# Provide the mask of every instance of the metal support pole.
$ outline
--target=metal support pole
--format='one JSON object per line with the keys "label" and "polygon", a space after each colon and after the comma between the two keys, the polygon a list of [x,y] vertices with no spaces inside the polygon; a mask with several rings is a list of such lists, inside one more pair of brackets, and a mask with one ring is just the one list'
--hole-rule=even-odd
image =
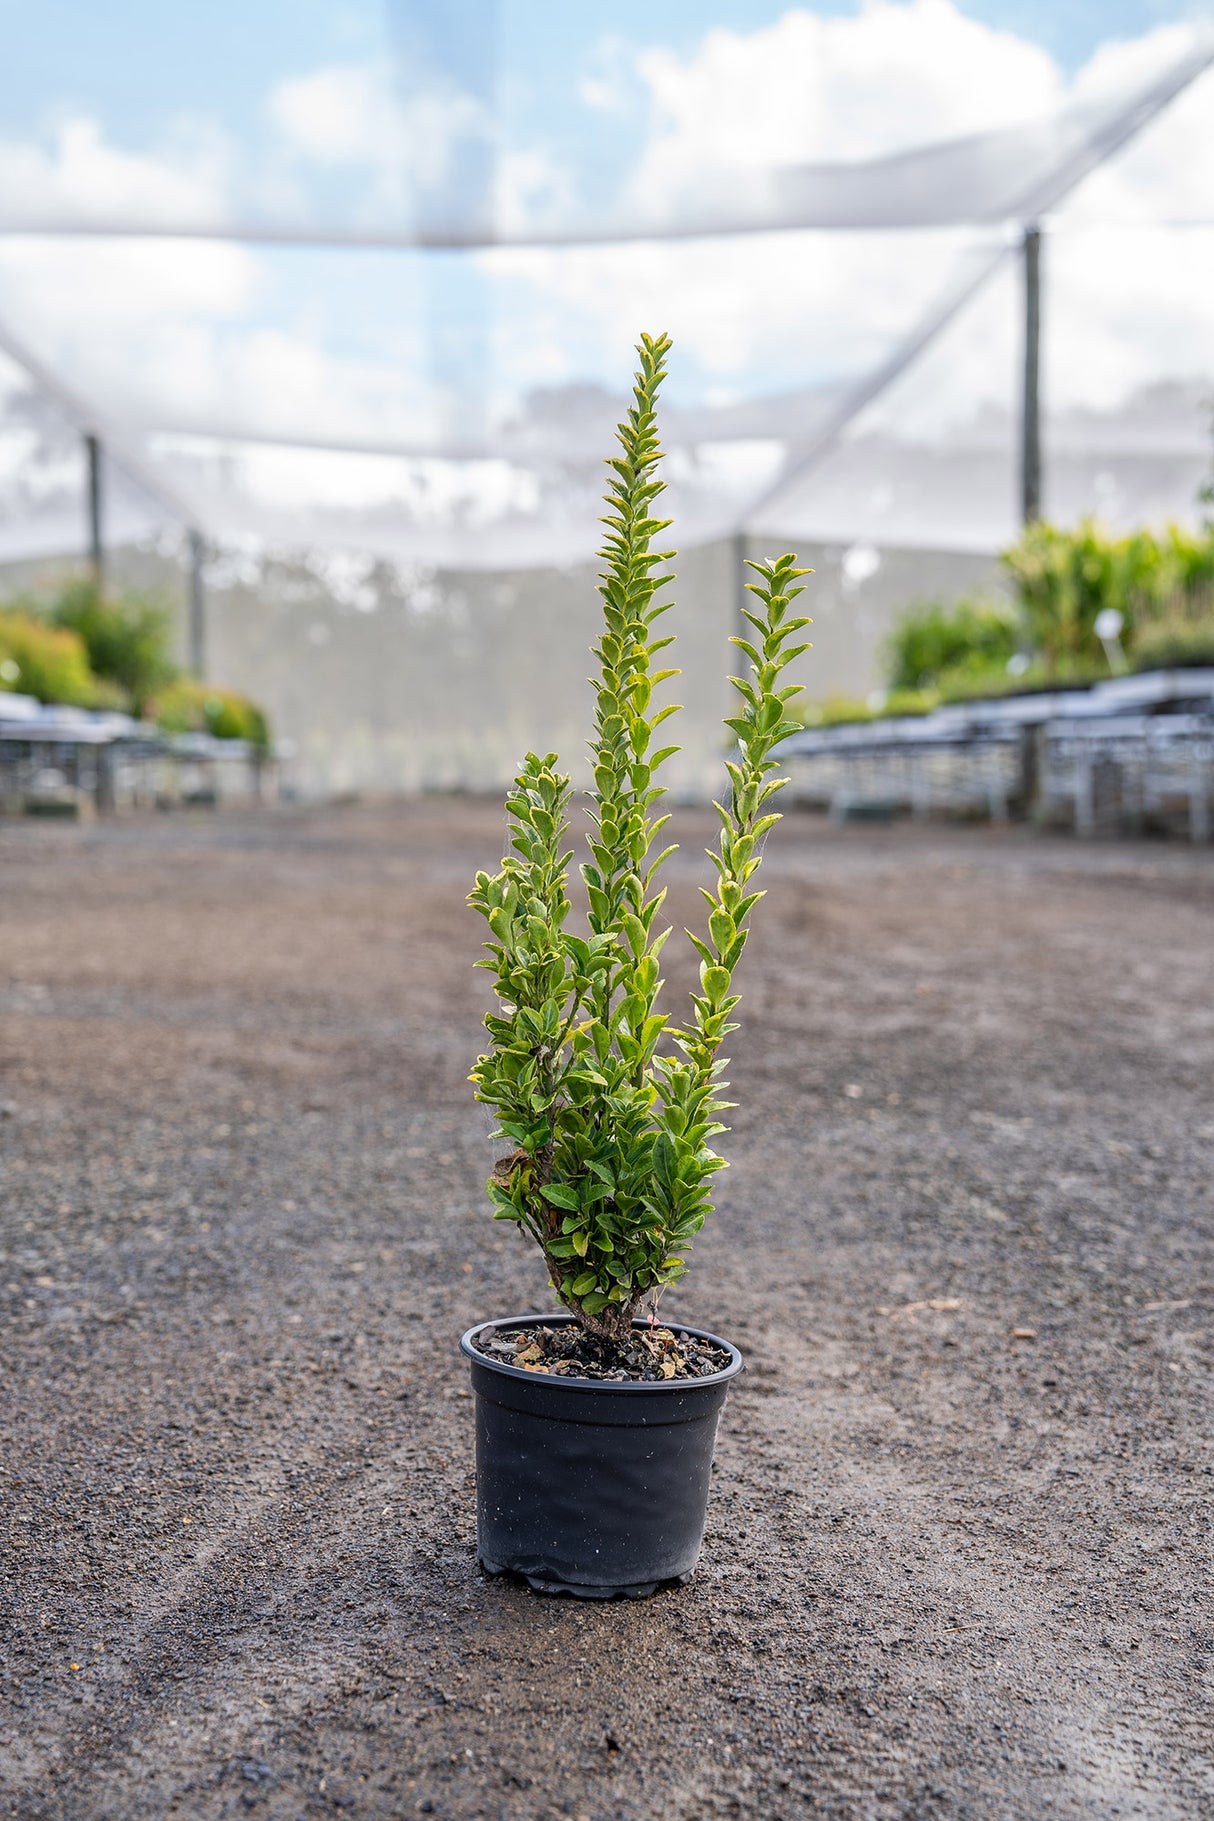
{"label": "metal support pole", "polygon": [[1041,233],[1036,225],[1025,228],[1023,241],[1024,297],[1024,350],[1021,452],[1021,517],[1027,526],[1041,517],[1040,367]]}
{"label": "metal support pole", "polygon": [[205,678],[206,662],[206,610],[203,567],[205,551],[201,533],[192,528],[188,534],[189,566],[189,601],[188,626],[189,669],[198,680]]}
{"label": "metal support pole", "polygon": [[89,557],[93,577],[100,590],[104,585],[103,493],[102,482],[102,446],[98,437],[92,432],[85,434],[87,466]]}

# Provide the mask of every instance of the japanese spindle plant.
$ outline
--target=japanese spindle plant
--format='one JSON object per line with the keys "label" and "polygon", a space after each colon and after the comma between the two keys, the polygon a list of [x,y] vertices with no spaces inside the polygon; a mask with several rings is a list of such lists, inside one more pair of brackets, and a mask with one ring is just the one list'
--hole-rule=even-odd
{"label": "japanese spindle plant", "polygon": [[668,934],[658,873],[674,847],[661,845],[660,767],[679,748],[655,744],[659,727],[675,709],[653,706],[654,689],[678,670],[655,667],[670,638],[655,635],[670,602],[658,596],[669,577],[655,573],[675,553],[651,548],[670,522],[651,515],[662,484],[655,407],[670,341],[641,339],[633,405],[617,433],[621,452],[610,461],[602,579],[603,622],[598,643],[589,861],[580,868],[586,889],[588,934],[567,931],[570,784],[553,755],[528,754],[507,798],[511,848],[497,874],[478,873],[469,901],[489,923],[488,957],[501,1005],[485,1019],[491,1045],[471,1073],[479,1099],[494,1107],[512,1151],[498,1162],[487,1186],[497,1218],[516,1222],[541,1247],[557,1296],[586,1329],[615,1342],[685,1269],[686,1254],[710,1209],[710,1178],[724,1164],[711,1143],[724,1129],[721,1042],[735,1028],[732,977],[745,945],[763,839],[778,817],[769,806],[782,783],[772,749],[797,726],[785,714],[794,687],[780,687],[785,666],[808,646],[794,642],[809,621],[789,614],[800,571],[792,555],[756,565],[749,638],[732,639],[749,661],[749,676],[731,679],[739,712],[725,723],[737,741],[727,802],[716,806],[721,825],[704,933],[687,932],[700,958],[699,987],[681,1024],[659,1009],[659,959]]}

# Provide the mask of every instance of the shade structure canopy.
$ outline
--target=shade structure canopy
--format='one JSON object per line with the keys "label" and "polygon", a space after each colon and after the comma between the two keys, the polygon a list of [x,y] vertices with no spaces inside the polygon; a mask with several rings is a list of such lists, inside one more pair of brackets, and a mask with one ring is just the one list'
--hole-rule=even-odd
{"label": "shade structure canopy", "polygon": [[[677,344],[663,421],[670,509],[685,545],[746,529],[962,549],[994,548],[1015,530],[1020,238],[1026,224],[1045,224],[1048,510],[1131,521],[1191,507],[1208,442],[1203,403],[1214,367],[1214,229],[1202,213],[1214,167],[1214,32],[1200,25],[1165,27],[1063,82],[1030,70],[992,119],[993,87],[970,104],[960,64],[914,107],[888,105],[900,89],[856,47],[874,19],[979,51],[945,0],[884,4],[849,22],[756,4],[746,28],[704,6],[698,43],[679,52],[655,46],[591,73],[560,40],[538,57],[534,16],[490,0],[401,0],[349,8],[340,45],[303,8],[255,73],[221,88],[215,44],[190,46],[133,4],[107,10],[110,52],[145,94],[124,124],[106,115],[87,38],[39,61],[31,39],[11,47],[23,114],[0,137],[0,554],[2,558],[79,545],[85,430],[105,446],[107,536],[128,541],[184,525],[219,543],[360,550],[443,568],[514,569],[579,562],[595,550],[603,458],[627,393],[631,345],[640,329],[671,331]],[[227,7],[212,10],[212,38],[222,40]]]}

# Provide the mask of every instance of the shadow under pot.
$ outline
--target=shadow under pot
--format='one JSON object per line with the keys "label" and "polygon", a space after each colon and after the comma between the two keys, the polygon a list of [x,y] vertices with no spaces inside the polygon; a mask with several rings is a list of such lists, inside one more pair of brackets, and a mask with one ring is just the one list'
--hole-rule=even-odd
{"label": "shadow under pot", "polygon": [[488,1357],[475,1347],[475,1337],[488,1327],[500,1335],[573,1321],[571,1316],[553,1313],[479,1323],[464,1334],[459,1345],[470,1362],[476,1409],[476,1456],[479,1559],[488,1574],[520,1574],[536,1591],[567,1593],[586,1598],[645,1597],[665,1586],[687,1582],[694,1571],[702,1544],[717,1424],[730,1381],[743,1370],[743,1357],[730,1343],[702,1330],[675,1323],[677,1331],[710,1341],[729,1355],[728,1367],[713,1376],[651,1382],[600,1381],[535,1373]]}

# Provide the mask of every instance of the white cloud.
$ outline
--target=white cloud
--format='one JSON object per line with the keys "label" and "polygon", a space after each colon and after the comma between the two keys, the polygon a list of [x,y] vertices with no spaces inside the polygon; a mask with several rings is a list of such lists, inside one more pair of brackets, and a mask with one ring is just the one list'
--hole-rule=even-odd
{"label": "white cloud", "polygon": [[[40,346],[55,349],[78,342],[109,350],[109,360],[135,355],[148,328],[181,312],[231,319],[249,307],[254,287],[254,257],[244,248],[226,243],[100,240],[9,236],[0,239],[4,308],[19,326],[28,322]],[[156,155],[131,153],[112,144],[94,119],[77,115],[59,123],[49,150],[33,142],[0,142],[0,196],[19,200],[19,218],[80,223],[98,217],[171,225],[184,220],[223,220],[230,169],[228,150],[217,133],[199,134]]]}
{"label": "white cloud", "polygon": [[[631,206],[661,219],[704,191],[714,169],[763,169],[802,162],[861,160],[925,142],[1020,121],[1058,105],[1066,93],[1060,72],[1042,48],[963,16],[949,0],[872,0],[857,16],[824,18],[799,8],[754,33],[711,30],[689,58],[661,49],[634,53],[634,76],[650,93],[652,131],[630,182]],[[536,295],[581,316],[583,333],[610,351],[611,362],[624,370],[637,328],[664,326],[712,379],[741,378],[756,364],[790,370],[797,384],[820,372],[852,373],[881,358],[945,290],[959,234],[815,234],[486,255],[486,269],[533,288]],[[515,356],[550,375],[554,357],[548,336],[515,335]],[[612,85],[619,92],[627,85],[612,47]]]}
{"label": "white cloud", "polygon": [[286,148],[320,163],[337,164],[376,162],[401,156],[405,144],[399,109],[381,64],[367,64],[328,67],[300,76],[284,79],[270,92],[266,111]]}
{"label": "white cloud", "polygon": [[72,392],[116,428],[128,427],[148,414],[153,376],[161,383],[152,409],[172,411],[197,391],[196,347],[227,333],[236,334],[256,296],[257,259],[247,249],[226,243],[0,237],[0,290],[3,320],[33,355]]}
{"label": "white cloud", "polygon": [[[340,173],[363,180],[363,188],[352,197],[353,217],[371,227],[407,227],[419,214],[424,226],[459,229],[490,203],[504,229],[569,217],[576,211],[573,173],[539,146],[506,144],[478,99],[449,85],[430,92],[401,94],[389,65],[370,63],[328,67],[278,83],[269,96],[265,111],[276,133],[283,169],[319,174]],[[484,187],[459,154],[471,146],[485,150]]]}
{"label": "white cloud", "polygon": [[1189,49],[1192,43],[1192,28],[1182,23],[1160,25],[1148,33],[1134,39],[1108,39],[1098,46],[1086,64],[1076,74],[1071,91],[1074,99],[1083,102],[1103,99],[1162,74]]}
{"label": "white cloud", "polygon": [[766,389],[778,389],[781,369],[793,386],[855,373],[879,359],[941,293],[960,241],[957,234],[843,235],[819,232],[555,251],[499,251],[484,256],[485,270],[533,289],[537,316],[523,315],[502,330],[525,384],[552,377],[555,354],[566,349],[567,378],[576,377],[577,338],[596,351],[596,364],[623,375],[631,370],[631,350],[640,329],[671,332],[683,360],[688,357],[717,384],[729,381],[751,391],[756,368]]}
{"label": "white cloud", "polygon": [[[268,96],[266,114],[278,137],[280,155],[318,173],[343,173],[366,187],[348,192],[352,218],[370,227],[406,225],[415,218],[431,227],[447,213],[454,227],[470,212],[474,218],[487,203],[493,124],[479,100],[451,85],[401,94],[390,66],[380,61],[330,67],[279,82]],[[461,154],[470,146],[482,149],[484,182]]]}
{"label": "white cloud", "polygon": [[[0,239],[0,309],[66,377],[129,420],[350,439],[423,435],[436,424],[425,382],[424,311],[400,322],[401,292],[352,277],[349,296],[293,294],[270,255],[231,243],[56,241]],[[1095,100],[1180,53],[1181,27],[1103,47],[1069,84],[1042,48],[964,16],[950,0],[872,0],[856,16],[822,18],[798,8],[755,33],[710,31],[691,56],[611,45],[587,78],[591,108],[635,111],[637,94],[648,97],[651,128],[631,178],[633,194],[664,210],[693,194],[713,166],[755,170],[787,163],[857,159],[1029,118],[1072,99]],[[942,288],[965,235],[938,233],[806,234],[548,251],[496,251],[479,257],[501,304],[492,326],[497,404],[507,412],[529,386],[626,376],[638,328],[670,328],[681,364],[722,397],[853,373],[873,365],[911,329]],[[218,221],[278,199],[297,216],[347,197],[352,220],[399,219],[417,185],[441,186],[453,146],[485,129],[474,101],[449,95],[424,103],[401,102],[387,67],[368,63],[320,69],[280,81],[265,101],[273,142],[262,166],[252,166],[215,131],[179,135],[156,153],[124,151],[90,118],[65,120],[46,144],[0,142],[0,194],[54,220],[122,213],[154,222]],[[1131,147],[1084,184],[1046,248],[1047,382],[1053,401],[1107,407],[1158,375],[1214,370],[1205,259],[1210,238],[1095,232],[1092,221],[1208,214],[1214,187],[1214,75],[1208,75]],[[1018,322],[1006,292],[975,307],[890,404],[890,420],[940,436],[985,404],[1014,398]],[[344,507],[381,497],[390,469],[264,449],[244,465],[261,498],[332,488]],[[501,147],[497,178],[499,217],[512,224],[569,210],[577,174],[538,145]],[[436,509],[473,510],[448,469],[435,468],[427,497]],[[515,472],[484,467],[480,494],[517,507]]]}
{"label": "white cloud", "polygon": [[1046,243],[1044,274],[1047,320],[1045,384],[1057,405],[1112,410],[1136,390],[1166,379],[1203,380],[1208,393],[1214,394],[1214,324],[1210,310],[1211,275],[1214,271],[1214,230],[1167,232],[1138,228],[1068,232],[1064,226]]}
{"label": "white cloud", "polygon": [[77,114],[58,123],[49,150],[33,141],[0,141],[0,193],[5,197],[5,219],[73,223],[96,218],[162,226],[186,221],[220,221],[231,172],[228,146],[217,132],[197,130],[153,154],[135,154],[115,146],[93,118]]}
{"label": "white cloud", "polygon": [[[1214,215],[1214,69],[1209,69],[1121,151],[1087,178],[1060,213],[1064,220],[1103,222],[1128,221],[1210,220]],[[1184,28],[1164,27],[1134,43],[1103,46],[1076,80],[1076,94],[1085,100],[1149,74],[1151,66],[1178,56],[1183,48]]]}
{"label": "white cloud", "polygon": [[109,361],[137,353],[144,334],[178,314],[233,319],[245,312],[252,300],[257,259],[244,248],[228,243],[121,240],[65,240],[7,237],[0,241],[0,270],[4,275],[5,308],[17,321],[28,322],[40,343],[94,345],[99,358]]}
{"label": "white cloud", "polygon": [[1063,84],[1058,70],[1044,49],[962,15],[950,0],[871,0],[856,17],[824,17],[797,8],[756,33],[711,30],[694,56],[683,60],[663,49],[641,53],[637,69],[651,91],[658,127],[640,167],[639,185],[675,194],[715,165],[746,169],[784,163],[867,159],[928,141],[996,128],[1047,110],[1061,100]]}
{"label": "white cloud", "polygon": [[[303,319],[272,326],[258,320],[252,307],[263,262],[243,249],[187,244],[51,245],[19,242],[0,246],[0,272],[12,319],[34,351],[118,428],[186,425],[210,432],[306,440],[310,436],[353,442],[374,438],[413,440],[438,433],[433,401],[415,361],[398,361],[328,347]],[[81,294],[90,298],[87,312],[76,307]],[[225,257],[236,260],[236,272],[225,271]]]}
{"label": "white cloud", "polygon": [[578,96],[586,106],[603,113],[623,112],[631,105],[639,88],[635,53],[626,40],[617,34],[609,34],[598,41],[591,62],[578,84]]}
{"label": "white cloud", "polygon": [[[0,235],[0,317],[44,364],[118,429],[181,422],[288,436],[324,431],[336,438],[416,433],[426,421],[416,362],[383,360],[328,349],[305,294],[289,300],[290,320],[281,320],[282,272],[267,253],[239,242],[37,235]],[[49,146],[0,142],[0,196],[20,197],[29,214],[76,223],[96,215],[165,223],[222,221],[230,216],[237,161],[218,133],[198,134],[157,154],[134,155],[115,146],[94,120],[81,116],[60,123]]]}
{"label": "white cloud", "polygon": [[[635,61],[652,97],[654,129],[634,176],[632,198],[660,217],[710,184],[712,168],[868,159],[910,146],[1028,120],[1072,101],[1092,102],[1133,86],[1174,61],[1192,39],[1187,27],[1163,27],[1133,42],[1105,44],[1069,84],[1042,48],[963,16],[949,0],[873,0],[855,17],[824,18],[796,9],[754,34],[713,30],[690,57],[646,50]],[[576,323],[585,344],[599,343],[622,372],[637,328],[665,326],[716,384],[764,365],[801,378],[809,367],[842,375],[871,365],[909,333],[947,285],[951,259],[964,234],[808,234],[487,256],[488,268],[533,288],[544,330],[531,340],[516,332],[511,358],[550,374],[563,309],[567,349]],[[1160,236],[1157,255],[1112,236],[1068,242],[1047,246],[1049,378],[1059,400],[1105,406],[1160,374],[1214,366],[1207,285],[1199,277],[1209,244]],[[1180,214],[1207,215],[1214,188],[1214,73],[1209,73],[1112,164],[1090,177],[1061,218],[1161,219]],[[937,429],[988,403],[1005,400],[1016,361],[1019,323],[1000,308],[978,304],[948,334],[949,360],[937,361],[923,411]]]}

